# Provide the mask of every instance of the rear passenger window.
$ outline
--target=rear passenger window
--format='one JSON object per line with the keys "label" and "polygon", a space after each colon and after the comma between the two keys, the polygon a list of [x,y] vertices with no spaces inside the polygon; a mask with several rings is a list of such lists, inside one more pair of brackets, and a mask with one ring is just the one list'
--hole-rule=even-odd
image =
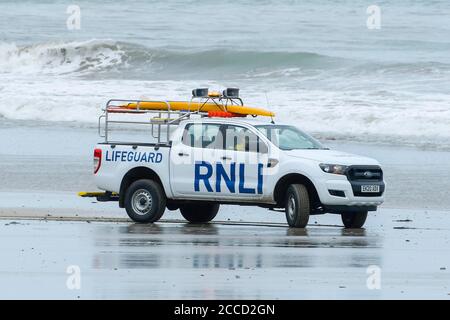
{"label": "rear passenger window", "polygon": [[191,147],[202,148],[214,149],[216,145],[220,140],[220,124],[193,124],[188,124],[185,128],[182,140],[182,143]]}
{"label": "rear passenger window", "polygon": [[240,151],[251,152],[268,153],[267,147],[263,141],[255,134],[246,128],[238,126],[228,125],[225,128],[225,150]]}

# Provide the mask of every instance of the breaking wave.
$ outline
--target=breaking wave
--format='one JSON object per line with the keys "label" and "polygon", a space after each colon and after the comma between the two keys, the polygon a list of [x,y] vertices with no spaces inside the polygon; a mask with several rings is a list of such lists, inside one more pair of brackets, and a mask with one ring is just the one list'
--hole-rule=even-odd
{"label": "breaking wave", "polygon": [[0,43],[0,118],[16,120],[68,121],[81,125],[95,123],[105,102],[110,98],[187,99],[192,88],[203,86],[218,88],[235,85],[241,87],[244,99],[251,105],[266,107],[269,102],[279,119],[294,121],[306,130],[320,137],[421,145],[429,145],[450,147],[450,96],[447,91],[450,84],[450,65],[431,61],[401,62],[379,62],[359,61],[306,52],[284,52],[244,51],[215,48],[204,50],[161,49],[110,40],[91,40],[87,41],[18,45],[11,43]]}
{"label": "breaking wave", "polygon": [[0,73],[7,73],[32,74],[34,73],[59,74],[76,73],[90,71],[98,71],[105,70],[127,64],[127,54],[120,44],[115,42],[91,40],[85,42],[51,43],[19,46],[13,43],[0,43]]}
{"label": "breaking wave", "polygon": [[337,59],[313,53],[303,52],[275,52],[235,51],[227,49],[215,49],[200,51],[153,49],[129,43],[109,40],[91,40],[80,42],[58,42],[29,45],[17,45],[13,43],[0,43],[0,73],[7,73],[30,74],[36,73],[53,74],[83,74],[91,72],[112,71],[145,71],[149,74],[155,74],[163,72],[170,74],[192,73],[213,72],[218,69],[230,72],[237,71],[241,73],[260,68],[269,68],[304,66],[324,66],[333,64]]}
{"label": "breaking wave", "polygon": [[164,79],[230,79],[234,77],[247,78],[274,78],[307,76],[312,72],[337,72],[341,76],[355,76],[375,73],[380,76],[405,75],[450,75],[450,65],[442,63],[428,62],[404,63],[377,63],[354,61],[348,59],[307,52],[275,51],[252,51],[234,50],[227,48],[218,48],[206,50],[180,49],[174,50],[151,48],[131,43],[109,40],[93,40],[87,41],[56,42],[27,45],[17,45],[13,43],[0,43],[0,74],[15,74],[90,75],[94,77],[99,74],[104,78],[133,79],[147,80]]}

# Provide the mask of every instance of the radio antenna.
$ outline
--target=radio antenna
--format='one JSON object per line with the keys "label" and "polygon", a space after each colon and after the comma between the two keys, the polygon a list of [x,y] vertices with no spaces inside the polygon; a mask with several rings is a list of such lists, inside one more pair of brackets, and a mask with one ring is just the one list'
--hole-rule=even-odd
{"label": "radio antenna", "polygon": [[269,110],[269,102],[268,98],[267,91],[263,92],[265,93],[266,102],[266,106]]}
{"label": "radio antenna", "polygon": [[[264,91],[266,100],[266,106],[268,110],[270,110],[269,103],[268,94],[267,96],[267,91]],[[275,124],[273,117],[272,115],[271,117],[271,123],[274,124]]]}

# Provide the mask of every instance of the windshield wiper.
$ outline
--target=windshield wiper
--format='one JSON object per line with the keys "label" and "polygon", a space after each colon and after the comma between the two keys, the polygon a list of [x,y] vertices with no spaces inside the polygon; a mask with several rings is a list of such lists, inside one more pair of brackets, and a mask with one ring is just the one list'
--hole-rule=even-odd
{"label": "windshield wiper", "polygon": [[329,148],[321,148],[316,147],[312,148],[279,148],[284,151],[301,150],[329,150]]}

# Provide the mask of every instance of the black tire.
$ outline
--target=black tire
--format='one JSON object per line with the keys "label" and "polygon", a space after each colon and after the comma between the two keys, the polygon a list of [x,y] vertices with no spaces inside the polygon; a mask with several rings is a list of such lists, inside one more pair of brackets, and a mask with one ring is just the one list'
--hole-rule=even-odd
{"label": "black tire", "polygon": [[304,185],[300,184],[293,184],[288,187],[286,195],[285,204],[285,209],[287,222],[290,227],[299,228],[305,228],[309,220],[310,210],[310,204],[308,190]]}
{"label": "black tire", "polygon": [[180,205],[180,211],[183,217],[190,222],[197,223],[203,223],[208,222],[214,219],[217,214],[219,210],[220,205],[216,203],[190,203],[186,204]]}
{"label": "black tire", "polygon": [[346,229],[347,228],[362,228],[366,220],[368,214],[367,210],[362,212],[347,212],[341,213],[341,215],[342,221]]}
{"label": "black tire", "polygon": [[133,221],[141,223],[150,223],[158,221],[164,213],[166,206],[166,197],[164,192],[159,183],[152,180],[144,179],[133,182],[126,191],[124,202],[126,211],[128,215]]}

